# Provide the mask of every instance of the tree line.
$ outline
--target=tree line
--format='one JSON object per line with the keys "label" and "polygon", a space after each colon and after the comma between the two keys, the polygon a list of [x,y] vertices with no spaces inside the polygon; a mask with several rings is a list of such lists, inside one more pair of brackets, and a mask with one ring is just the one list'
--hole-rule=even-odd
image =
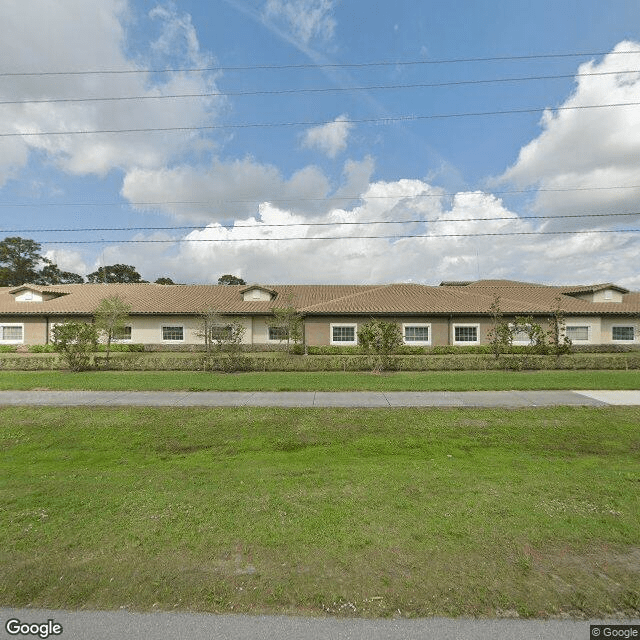
{"label": "tree line", "polygon": [[[0,244],[0,286],[19,286],[24,284],[49,285],[80,284],[87,283],[147,283],[133,265],[119,264],[103,266],[85,276],[73,272],[61,270],[53,261],[42,255],[41,245],[36,241],[19,237],[6,237]],[[243,285],[247,283],[241,278],[226,273],[217,280],[220,285]],[[161,285],[177,284],[169,277],[159,277],[154,282]]]}

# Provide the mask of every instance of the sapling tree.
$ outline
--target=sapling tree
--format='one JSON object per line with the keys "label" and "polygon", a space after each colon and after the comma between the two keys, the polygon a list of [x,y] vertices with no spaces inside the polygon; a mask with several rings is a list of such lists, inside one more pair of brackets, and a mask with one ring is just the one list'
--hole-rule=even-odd
{"label": "sapling tree", "polygon": [[502,353],[506,352],[512,344],[514,331],[512,326],[504,320],[503,314],[500,305],[500,297],[496,295],[489,309],[492,319],[492,326],[488,333],[488,335],[492,351],[497,360]]}
{"label": "sapling tree", "polygon": [[111,346],[112,340],[123,334],[128,320],[131,307],[118,296],[111,296],[101,300],[94,314],[95,323],[95,327],[99,336],[104,337],[106,346],[106,362],[109,363]]}
{"label": "sapling tree", "polygon": [[396,352],[402,344],[402,334],[399,326],[395,323],[376,319],[373,319],[364,325],[358,332],[358,342],[363,350],[375,356],[375,361],[374,372],[379,372],[392,367],[392,362],[391,355]]}
{"label": "sapling tree", "polygon": [[287,353],[291,353],[292,344],[295,345],[302,341],[303,327],[303,319],[301,314],[291,305],[286,307],[273,309],[273,318],[268,321],[268,328],[277,335],[282,342],[286,340],[287,346]]}

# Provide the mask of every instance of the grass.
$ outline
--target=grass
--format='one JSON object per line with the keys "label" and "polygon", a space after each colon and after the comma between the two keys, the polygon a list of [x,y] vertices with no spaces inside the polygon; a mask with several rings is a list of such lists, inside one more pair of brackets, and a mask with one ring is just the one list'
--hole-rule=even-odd
{"label": "grass", "polygon": [[4,408],[0,410],[0,559],[0,604],[7,606],[114,608],[353,615],[538,616],[638,616],[640,608],[640,467],[639,408],[565,408],[505,410],[189,409]]}
{"label": "grass", "polygon": [[180,390],[203,391],[213,390],[230,391],[427,391],[576,389],[640,389],[640,370],[624,371],[543,371],[521,372],[486,371],[398,372],[381,375],[352,372],[277,372],[228,374],[205,372],[89,372],[77,373],[54,371],[25,372],[21,371],[0,372],[0,390],[21,390],[40,389],[63,390]]}

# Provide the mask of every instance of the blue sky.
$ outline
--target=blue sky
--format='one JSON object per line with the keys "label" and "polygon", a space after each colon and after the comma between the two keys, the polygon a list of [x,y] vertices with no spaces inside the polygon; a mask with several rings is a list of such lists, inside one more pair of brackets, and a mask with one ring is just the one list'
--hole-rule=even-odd
{"label": "blue sky", "polygon": [[[0,134],[0,163],[0,234],[35,238],[61,267],[84,275],[102,264],[133,263],[147,280],[167,275],[178,282],[215,282],[223,272],[266,283],[437,282],[446,279],[504,278],[555,283],[613,282],[640,289],[637,259],[640,233],[620,233],[617,229],[640,229],[640,209],[640,101],[640,4],[634,0],[532,2],[528,0],[439,2],[334,0],[235,0],[158,2],[127,0],[4,0],[0,12]],[[181,130],[46,135],[53,132],[160,128]],[[96,228],[86,232],[28,230]],[[530,112],[469,115],[518,110]]]}

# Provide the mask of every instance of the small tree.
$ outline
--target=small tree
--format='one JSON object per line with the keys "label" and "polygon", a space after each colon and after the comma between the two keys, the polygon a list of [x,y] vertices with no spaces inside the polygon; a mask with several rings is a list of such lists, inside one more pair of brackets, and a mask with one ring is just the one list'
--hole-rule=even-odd
{"label": "small tree", "polygon": [[124,332],[125,326],[129,318],[129,314],[131,307],[118,296],[113,296],[102,299],[94,314],[95,323],[95,327],[99,335],[103,336],[106,341],[106,362],[109,363],[111,343],[113,339]]}
{"label": "small tree", "polygon": [[246,330],[245,325],[237,319],[228,318],[213,310],[209,309],[203,311],[200,316],[200,326],[195,333],[204,340],[206,349],[205,366],[208,366],[213,350],[217,351],[222,369],[229,372],[245,369],[247,365],[247,358],[243,352],[243,340]]}
{"label": "small tree", "polygon": [[391,367],[392,363],[391,354],[395,353],[402,344],[402,334],[400,328],[396,323],[373,319],[364,325],[358,332],[358,341],[363,350],[374,355],[375,359],[374,372],[380,372]]}
{"label": "small tree", "polygon": [[287,344],[287,353],[291,353],[292,342],[295,345],[302,341],[303,325],[303,319],[301,314],[291,305],[283,308],[273,308],[273,319],[268,322],[268,327],[272,332],[276,334],[281,342],[286,340]]}
{"label": "small tree", "polygon": [[89,368],[91,359],[91,354],[95,350],[97,341],[97,334],[95,326],[92,324],[81,322],[65,322],[60,324],[56,324],[52,330],[53,340],[57,351],[60,352],[71,370],[76,371],[82,371]]}
{"label": "small tree", "polygon": [[565,314],[561,307],[561,299],[559,296],[555,299],[556,305],[550,318],[549,341],[553,346],[556,355],[566,354],[571,352],[572,343],[566,334],[566,329]]}
{"label": "small tree", "polygon": [[546,353],[547,349],[546,334],[543,328],[540,324],[535,322],[533,316],[516,316],[512,334],[521,333],[526,334],[529,342],[529,350],[535,353],[542,354]]}
{"label": "small tree", "polygon": [[511,346],[513,338],[513,328],[504,320],[500,305],[500,297],[496,295],[489,309],[493,321],[492,326],[488,333],[491,347],[496,359]]}

